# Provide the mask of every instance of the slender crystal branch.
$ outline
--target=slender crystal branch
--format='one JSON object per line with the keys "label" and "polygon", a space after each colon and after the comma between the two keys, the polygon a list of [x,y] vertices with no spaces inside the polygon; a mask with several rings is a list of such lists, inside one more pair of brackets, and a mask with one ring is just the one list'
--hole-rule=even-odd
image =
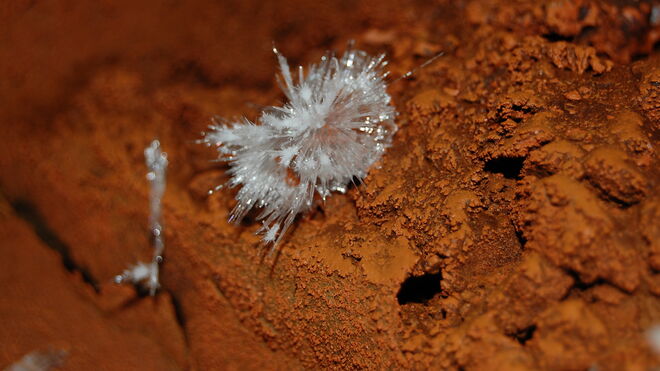
{"label": "slender crystal branch", "polygon": [[168,163],[167,154],[161,151],[159,140],[155,140],[144,150],[145,160],[148,169],[147,178],[150,184],[150,210],[149,223],[152,242],[154,249],[152,261],[148,263],[139,262],[123,272],[122,274],[115,277],[115,282],[120,283],[124,282],[128,280],[134,284],[139,284],[148,289],[151,296],[153,296],[159,287],[159,265],[163,259],[164,242],[162,236],[163,228],[161,222],[162,205],[161,200],[165,190],[166,182],[166,171]]}

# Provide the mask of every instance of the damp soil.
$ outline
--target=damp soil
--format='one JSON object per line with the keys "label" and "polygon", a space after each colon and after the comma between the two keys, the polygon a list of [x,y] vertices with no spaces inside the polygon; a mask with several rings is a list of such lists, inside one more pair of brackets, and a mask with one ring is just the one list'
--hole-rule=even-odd
{"label": "damp soil", "polygon": [[[0,345],[0,368],[35,350],[62,349],[68,352],[62,370],[188,369],[195,370],[235,369],[647,370],[660,364],[646,342],[645,331],[660,320],[660,60],[660,4],[648,1],[366,1],[352,2],[172,1],[106,2],[16,1],[0,6]],[[275,258],[263,255],[254,219],[235,225],[227,222],[235,191],[206,192],[227,180],[226,165],[213,161],[213,151],[195,143],[213,116],[256,118],[261,107],[283,101],[275,80],[276,64],[271,52],[273,41],[293,65],[313,63],[328,50],[342,51],[350,40],[370,53],[387,52],[393,82],[389,89],[400,116],[393,145],[364,181],[344,195],[335,195],[296,221]],[[166,247],[159,295],[150,298],[131,287],[113,285],[112,278],[135,261],[149,259],[148,194],[142,151],[157,136],[171,160],[163,211]],[[442,51],[445,55],[407,79],[395,79]]]}

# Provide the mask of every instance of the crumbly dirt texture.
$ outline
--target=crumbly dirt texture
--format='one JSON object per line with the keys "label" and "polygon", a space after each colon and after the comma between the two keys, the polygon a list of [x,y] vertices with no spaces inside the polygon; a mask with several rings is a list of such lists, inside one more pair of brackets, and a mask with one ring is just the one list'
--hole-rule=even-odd
{"label": "crumbly dirt texture", "polygon": [[[376,369],[521,370],[646,370],[660,365],[644,334],[660,317],[660,84],[660,4],[648,1],[355,1],[327,2],[201,1],[46,1],[8,1],[0,6],[0,345],[0,368],[33,351],[60,349],[68,351],[63,370]],[[293,65],[313,63],[328,50],[341,51],[350,40],[371,53],[387,52],[393,80],[443,50],[445,55],[413,76],[390,84],[400,128],[390,149],[360,186],[333,197],[296,221],[275,259],[263,255],[253,217],[236,226],[226,221],[234,202],[232,189],[209,196],[207,190],[226,181],[226,165],[212,161],[215,152],[195,143],[213,115],[257,117],[260,107],[284,100],[275,83],[276,63],[271,51],[273,41]],[[158,296],[142,296],[134,287],[113,285],[112,278],[132,263],[151,258],[148,231],[148,186],[142,151],[157,136],[171,160],[163,208],[166,250]]]}

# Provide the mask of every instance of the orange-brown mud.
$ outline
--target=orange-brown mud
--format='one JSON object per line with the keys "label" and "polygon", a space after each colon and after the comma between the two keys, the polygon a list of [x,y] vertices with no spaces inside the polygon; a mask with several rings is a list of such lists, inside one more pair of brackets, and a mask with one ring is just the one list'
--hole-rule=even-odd
{"label": "orange-brown mud", "polygon": [[[0,368],[35,350],[62,349],[69,351],[62,370],[193,369],[306,369],[318,368],[516,370],[646,370],[660,364],[646,342],[645,331],[660,320],[660,58],[660,4],[646,1],[387,1],[335,2],[189,1],[9,1],[0,8]],[[211,162],[214,152],[195,143],[213,115],[257,117],[259,105],[277,104],[283,98],[275,83],[276,62],[270,51],[273,40],[293,65],[313,62],[328,49],[342,50],[350,39],[371,53],[386,52],[395,78],[442,50],[446,55],[408,80],[395,81],[389,88],[400,114],[394,145],[359,187],[344,195],[335,195],[309,215],[298,218],[277,259],[262,261],[256,222],[228,225],[227,216],[234,203],[230,189],[208,198],[207,190],[227,180],[225,165]],[[166,255],[161,274],[162,289],[155,298],[139,296],[134,288],[110,283],[127,265],[150,257],[147,220],[148,194],[142,151],[155,136],[161,140],[170,160],[164,208]]]}

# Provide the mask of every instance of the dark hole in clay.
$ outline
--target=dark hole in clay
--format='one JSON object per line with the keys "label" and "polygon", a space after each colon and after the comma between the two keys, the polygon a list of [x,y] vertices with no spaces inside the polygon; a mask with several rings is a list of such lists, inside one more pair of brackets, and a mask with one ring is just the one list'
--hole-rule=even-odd
{"label": "dark hole in clay", "polygon": [[519,241],[521,248],[524,249],[526,245],[527,241],[522,232],[523,231],[516,230],[515,233],[516,236],[518,241]]}
{"label": "dark hole in clay", "polygon": [[529,340],[532,338],[536,329],[536,325],[532,325],[530,326],[522,329],[514,334],[513,335],[512,337],[518,341],[521,345],[523,345]]}
{"label": "dark hole in clay", "polygon": [[544,34],[541,36],[550,42],[554,42],[563,41],[569,42],[573,41],[573,37],[565,36],[562,35],[557,33],[552,32],[550,33]]}
{"label": "dark hole in clay", "polygon": [[436,273],[434,274],[425,274],[421,276],[412,276],[406,279],[402,284],[397,296],[398,303],[402,305],[410,303],[425,303],[436,295],[441,292],[441,273]]}
{"label": "dark hole in clay", "polygon": [[520,179],[520,173],[522,169],[525,157],[499,157],[486,162],[484,169],[487,172],[494,173],[498,173],[502,174],[505,178],[510,179]]}

